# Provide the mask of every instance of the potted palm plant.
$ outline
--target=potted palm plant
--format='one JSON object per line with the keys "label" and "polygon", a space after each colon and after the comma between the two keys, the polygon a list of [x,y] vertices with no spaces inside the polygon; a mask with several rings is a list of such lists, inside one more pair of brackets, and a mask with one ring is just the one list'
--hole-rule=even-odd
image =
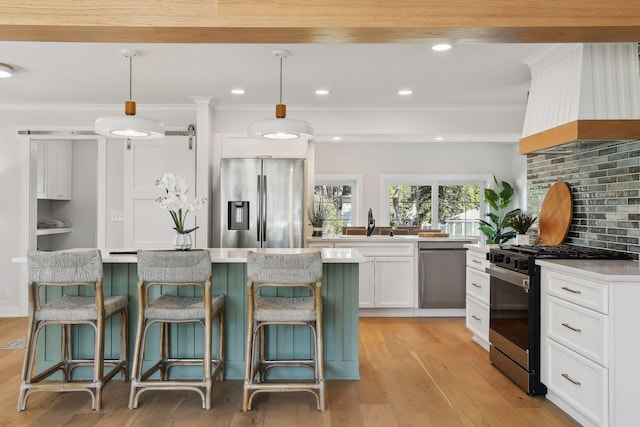
{"label": "potted palm plant", "polygon": [[327,217],[329,212],[326,205],[317,201],[313,201],[309,207],[307,212],[309,220],[313,230],[312,235],[314,237],[321,237],[323,228],[324,221]]}
{"label": "potted palm plant", "polygon": [[479,229],[485,235],[487,244],[499,244],[504,243],[516,236],[516,230],[507,230],[509,221],[520,213],[521,209],[517,209],[506,211],[515,193],[515,191],[509,183],[504,181],[499,182],[494,175],[496,190],[487,187],[484,191],[484,198],[493,211],[486,214],[490,221],[480,220]]}
{"label": "potted palm plant", "polygon": [[517,238],[517,245],[528,245],[530,241],[529,235],[526,234],[537,218],[526,212],[522,211],[509,220],[507,225],[512,228],[518,233]]}

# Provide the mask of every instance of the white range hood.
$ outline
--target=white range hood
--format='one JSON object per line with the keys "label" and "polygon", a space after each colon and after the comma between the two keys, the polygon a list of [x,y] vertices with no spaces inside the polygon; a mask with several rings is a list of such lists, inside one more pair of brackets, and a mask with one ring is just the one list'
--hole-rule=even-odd
{"label": "white range hood", "polygon": [[614,44],[558,44],[539,52],[524,61],[531,68],[532,78],[519,153],[525,154],[576,141],[631,140],[640,139],[640,75],[637,43],[618,43]]}

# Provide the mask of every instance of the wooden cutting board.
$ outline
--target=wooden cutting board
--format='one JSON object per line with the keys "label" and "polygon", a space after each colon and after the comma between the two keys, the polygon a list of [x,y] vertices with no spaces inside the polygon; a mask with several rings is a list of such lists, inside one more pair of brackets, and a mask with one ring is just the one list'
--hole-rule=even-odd
{"label": "wooden cutting board", "polygon": [[571,191],[567,183],[560,181],[552,185],[548,191],[544,199],[539,216],[539,235],[533,244],[556,245],[562,244],[568,232],[572,219],[573,207]]}

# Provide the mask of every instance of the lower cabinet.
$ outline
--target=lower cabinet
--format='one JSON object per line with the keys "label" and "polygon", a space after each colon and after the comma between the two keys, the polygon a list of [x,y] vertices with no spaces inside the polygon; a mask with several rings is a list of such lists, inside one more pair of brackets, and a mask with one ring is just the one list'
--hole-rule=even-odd
{"label": "lower cabinet", "polygon": [[489,308],[490,288],[490,276],[483,270],[490,265],[486,258],[486,249],[477,247],[472,245],[465,245],[468,249],[467,253],[466,270],[466,327],[474,333],[473,340],[483,347],[485,350],[489,350],[489,332],[490,312]]}
{"label": "lower cabinet", "polygon": [[414,278],[415,262],[414,257],[374,257],[374,307],[387,308],[413,308],[415,299],[414,296],[416,287]]}
{"label": "lower cabinet", "polygon": [[541,379],[548,389],[547,398],[573,417],[584,426],[625,426],[638,425],[637,412],[637,387],[640,382],[640,370],[638,366],[638,355],[640,351],[640,334],[636,331],[640,323],[640,311],[637,306],[640,299],[640,274],[633,275],[622,265],[618,268],[605,267],[595,274],[577,260],[575,269],[559,266],[551,261],[536,261],[541,267]]}
{"label": "lower cabinet", "polygon": [[416,243],[397,243],[383,242],[377,243],[348,241],[331,243],[314,241],[308,243],[308,247],[313,248],[327,247],[328,243],[335,247],[352,248],[357,249],[367,260],[360,264],[359,275],[359,308],[416,308],[417,276],[416,254],[417,248]]}

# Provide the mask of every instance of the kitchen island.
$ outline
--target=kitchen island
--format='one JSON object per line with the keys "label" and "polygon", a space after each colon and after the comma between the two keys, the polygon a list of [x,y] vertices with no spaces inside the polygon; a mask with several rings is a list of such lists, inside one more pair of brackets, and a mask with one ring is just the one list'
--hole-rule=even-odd
{"label": "kitchen island", "polygon": [[[324,332],[325,370],[327,379],[359,379],[358,342],[358,287],[359,263],[364,260],[358,250],[346,249],[322,249],[323,265],[323,280],[322,284]],[[297,253],[313,251],[313,249],[215,249],[209,249],[212,260],[212,277],[213,295],[226,295],[225,312],[225,377],[229,379],[243,379],[247,310],[246,297],[246,258],[250,250],[268,253]],[[120,250],[101,250],[104,264],[104,295],[129,295],[129,361],[132,361],[133,344],[137,319],[137,258],[135,254]],[[294,328],[290,326],[278,326],[276,331],[267,335],[267,346],[272,354],[293,358],[310,358],[312,341],[308,328]],[[179,348],[182,358],[201,355],[202,339],[201,329],[188,324],[174,325],[172,332],[172,348]],[[53,364],[59,359],[61,343],[59,333],[53,328],[40,336],[38,358],[38,370]],[[93,341],[93,331],[85,327],[80,327],[75,331],[74,344],[79,354],[85,357],[92,357]],[[119,350],[119,327],[117,318],[106,323],[105,357],[110,357],[112,350],[115,356]],[[159,335],[157,330],[150,334],[147,341],[149,358],[154,358],[158,347]],[[15,259],[19,262],[25,259]]]}

